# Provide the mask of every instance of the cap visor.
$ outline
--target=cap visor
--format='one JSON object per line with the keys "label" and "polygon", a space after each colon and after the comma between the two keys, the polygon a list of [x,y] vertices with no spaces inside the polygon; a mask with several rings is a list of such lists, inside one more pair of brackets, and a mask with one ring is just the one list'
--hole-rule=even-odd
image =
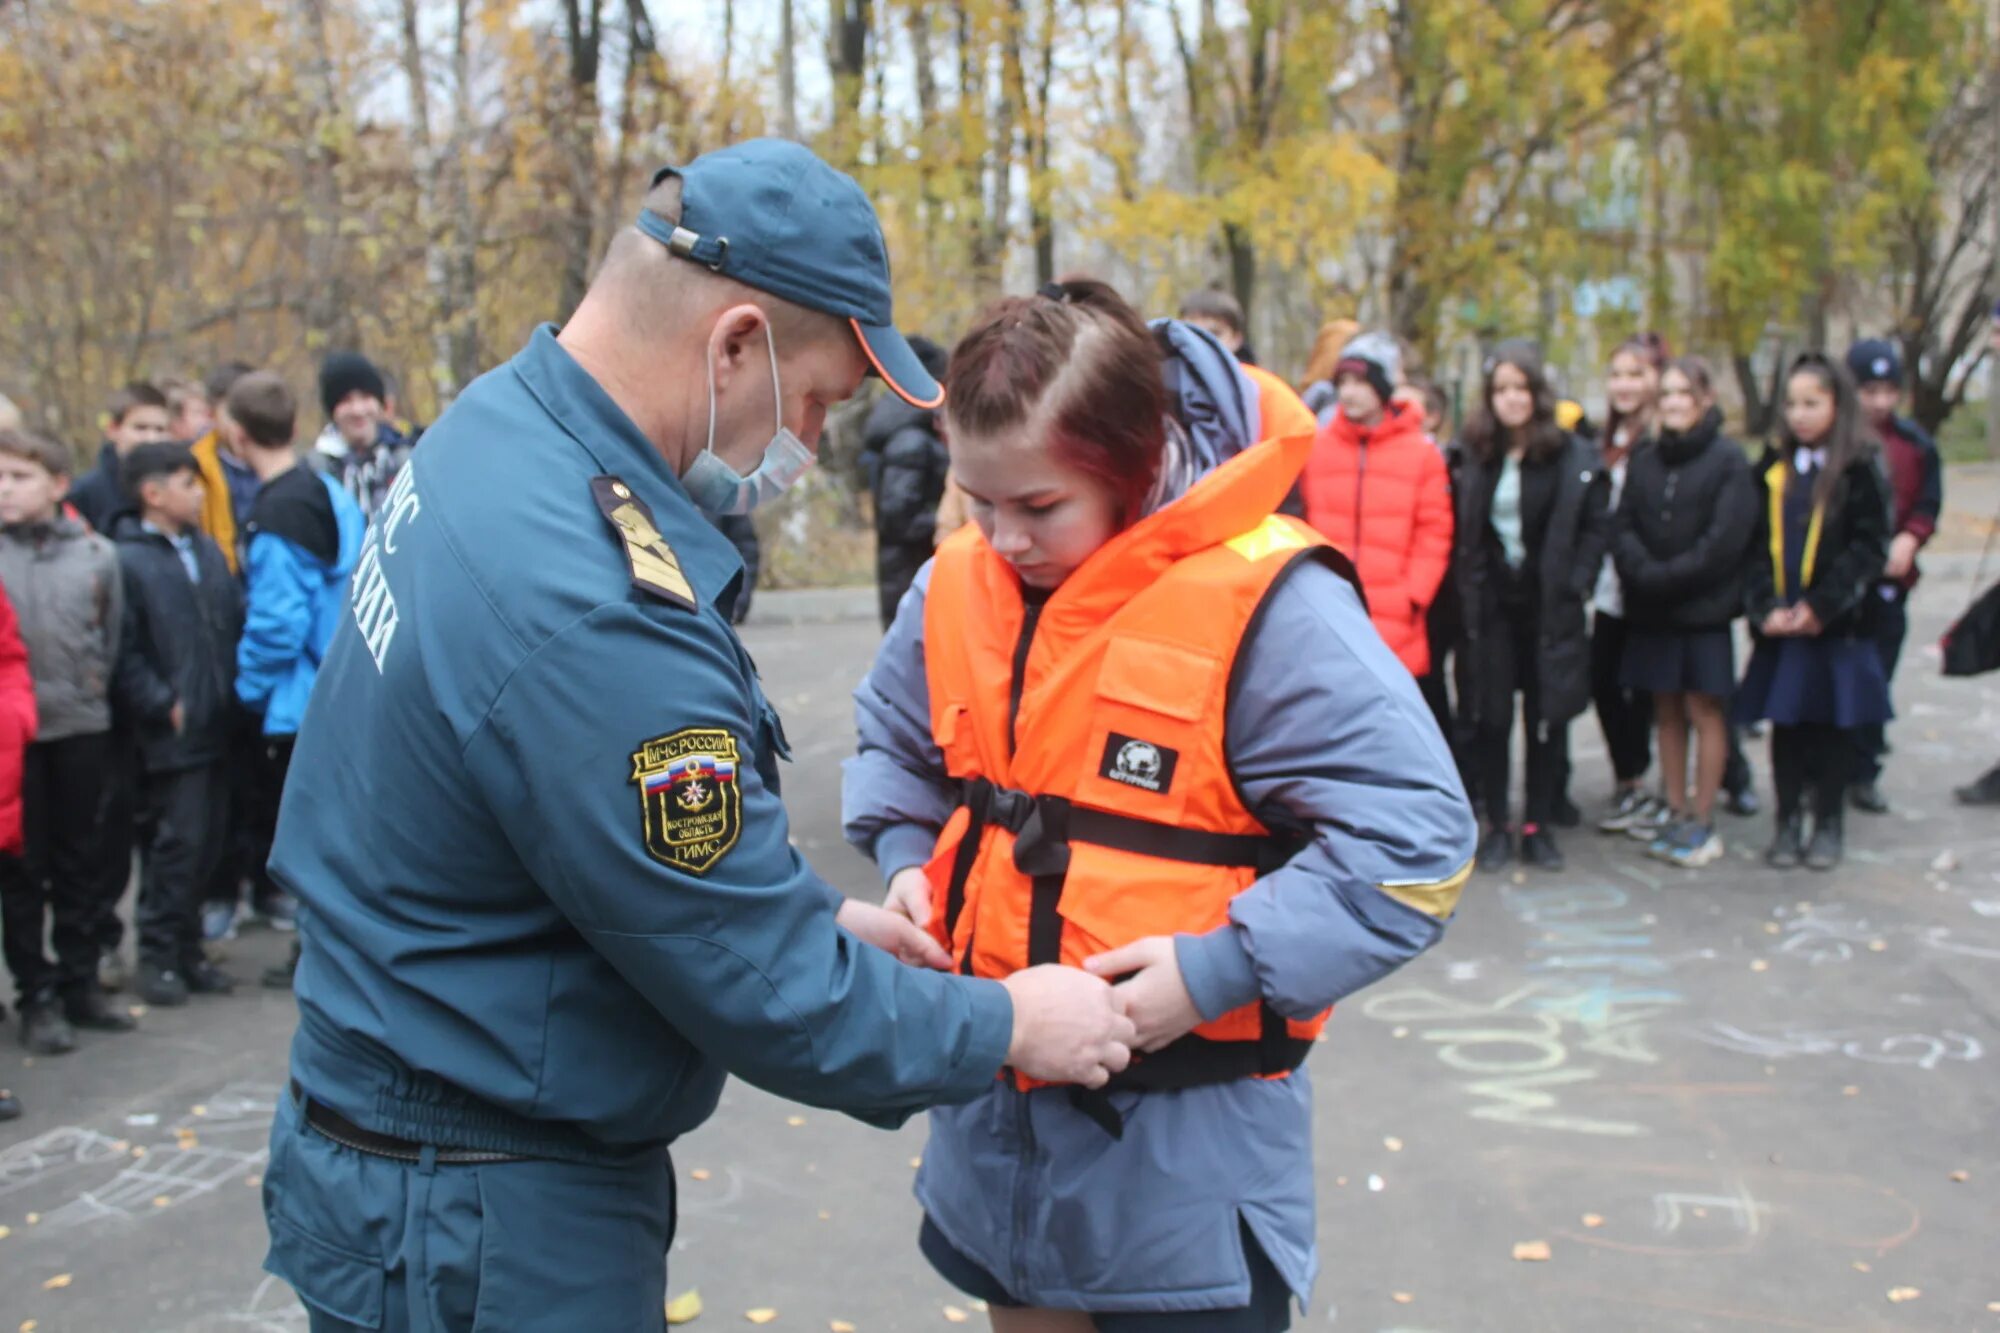
{"label": "cap visor", "polygon": [[913,406],[933,410],[944,402],[944,389],[928,372],[902,335],[891,326],[868,325],[849,319],[855,334],[874,371],[893,392]]}

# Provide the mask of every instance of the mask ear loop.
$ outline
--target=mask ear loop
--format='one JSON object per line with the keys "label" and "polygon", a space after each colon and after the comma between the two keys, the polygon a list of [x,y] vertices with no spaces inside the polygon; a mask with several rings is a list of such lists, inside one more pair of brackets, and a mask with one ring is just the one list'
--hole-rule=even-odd
{"label": "mask ear loop", "polygon": [[776,432],[782,432],[786,429],[783,414],[783,404],[778,364],[775,349],[775,341],[768,313],[764,322],[771,365],[774,397],[774,409],[776,417]]}

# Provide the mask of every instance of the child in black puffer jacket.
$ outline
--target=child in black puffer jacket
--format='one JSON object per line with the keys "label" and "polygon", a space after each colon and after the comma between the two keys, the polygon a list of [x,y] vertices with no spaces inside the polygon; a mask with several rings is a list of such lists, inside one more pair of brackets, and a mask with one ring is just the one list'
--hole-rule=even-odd
{"label": "child in black puffer jacket", "polygon": [[[1731,623],[1742,613],[1744,560],[1756,526],[1756,494],[1743,448],[1724,434],[1709,369],[1698,357],[1670,361],[1661,378],[1658,439],[1629,461],[1613,541],[1613,560],[1622,586],[1628,631],[1620,671],[1621,686],[1652,695],[1669,820],[1649,846],[1649,854],[1692,869],[1705,866],[1724,853],[1711,816],[1728,756],[1726,705],[1735,677]],[[1690,724],[1699,740],[1694,792],[1690,805],[1687,778]]]}

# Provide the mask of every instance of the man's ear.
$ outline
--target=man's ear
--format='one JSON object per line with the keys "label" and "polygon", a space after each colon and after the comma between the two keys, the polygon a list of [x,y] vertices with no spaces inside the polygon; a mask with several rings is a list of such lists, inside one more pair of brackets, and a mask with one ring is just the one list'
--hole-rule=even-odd
{"label": "man's ear", "polygon": [[52,474],[54,500],[59,505],[65,500],[71,488],[72,477],[65,473]]}
{"label": "man's ear", "polygon": [[743,302],[729,307],[722,312],[711,336],[708,353],[713,359],[717,390],[721,391],[733,376],[746,368],[766,364],[768,359],[766,327],[769,317],[762,308],[752,302]]}

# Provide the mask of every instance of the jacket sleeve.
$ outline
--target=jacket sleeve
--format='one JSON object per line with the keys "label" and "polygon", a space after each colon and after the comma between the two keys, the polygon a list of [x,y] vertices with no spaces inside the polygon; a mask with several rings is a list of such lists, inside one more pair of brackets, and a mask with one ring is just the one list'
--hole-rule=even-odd
{"label": "jacket sleeve", "polygon": [[1611,545],[1615,528],[1615,515],[1610,504],[1611,475],[1607,470],[1599,469],[1594,471],[1584,489],[1583,510],[1578,519],[1576,547],[1569,579],[1569,590],[1589,602]]}
{"label": "jacket sleeve", "polygon": [[918,573],[880,647],[872,667],[854,693],[858,752],[843,765],[842,816],[846,840],[876,862],[886,881],[901,870],[929,861],[939,833],[959,802],[941,752],[932,734],[923,637],[924,609],[931,569],[928,562]]}
{"label": "jacket sleeve", "polygon": [[1421,472],[1406,584],[1410,600],[1420,614],[1431,606],[1449,569],[1455,528],[1451,490],[1443,458],[1435,449],[1427,449]]}
{"label": "jacket sleeve", "polygon": [[[784,805],[764,777],[771,758],[755,748],[763,726],[747,690],[740,653],[712,621],[670,608],[621,602],[601,606],[568,625],[518,665],[466,745],[467,766],[524,864],[585,941],[700,1050],[734,1073],[775,1094],[890,1125],[935,1102],[969,1100],[991,1085],[1011,1040],[1012,1005],[999,983],[909,967],[837,927],[830,889],[793,848]],[[736,745],[734,829],[725,823],[721,851],[698,873],[657,854],[635,778],[635,751],[692,730],[725,735]]]}
{"label": "jacket sleeve", "polygon": [[935,441],[921,429],[913,426],[897,431],[881,450],[877,496],[877,530],[895,542],[927,546],[933,542],[937,519],[935,506],[927,502],[932,489],[933,469],[942,470],[934,454]]}
{"label": "jacket sleeve", "polygon": [[1823,627],[1859,608],[1881,577],[1886,560],[1891,518],[1888,489],[1879,464],[1872,459],[1848,470],[1841,499],[1843,540],[1837,550],[1820,550],[1813,580],[1803,595]]}
{"label": "jacket sleeve", "polygon": [[33,741],[38,731],[38,716],[27,651],[19,630],[17,616],[4,587],[0,587],[0,707],[10,715],[18,732],[18,742],[23,745]]}
{"label": "jacket sleeve", "polygon": [[[1622,560],[1618,572],[1633,588],[1666,600],[1709,587],[1732,574],[1742,562],[1748,535],[1754,525],[1755,493],[1746,464],[1729,460],[1704,520],[1690,547],[1666,558],[1646,556],[1634,562],[1635,577],[1627,577]],[[1622,556],[1641,546],[1628,528],[1619,548]],[[1719,439],[1718,446],[1736,449],[1734,443]]]}
{"label": "jacket sleeve", "polygon": [[165,725],[179,694],[154,661],[153,639],[148,621],[140,577],[128,564],[123,573],[123,612],[118,655],[113,674],[113,699],[122,715],[152,726]]}
{"label": "jacket sleeve", "polygon": [[237,698],[251,710],[262,712],[280,680],[290,672],[305,650],[310,627],[313,591],[321,576],[306,553],[289,540],[269,532],[257,532],[250,541],[247,563],[245,623],[237,654]]}
{"label": "jacket sleeve", "polygon": [[1933,438],[1914,423],[1898,421],[1898,428],[1917,448],[1920,461],[1920,477],[1917,498],[1902,531],[1917,537],[1920,545],[1928,543],[1935,532],[1942,510],[1942,468],[1940,455]]}
{"label": "jacket sleeve", "polygon": [[1763,621],[1778,604],[1774,569],[1770,553],[1773,535],[1770,519],[1770,495],[1767,474],[1772,464],[1771,455],[1767,453],[1764,459],[1752,468],[1752,495],[1754,510],[1751,541],[1746,556],[1746,570],[1744,588],[1744,610],[1753,632],[1760,632]]}
{"label": "jacket sleeve", "polygon": [[1267,823],[1309,832],[1306,849],[1233,900],[1228,923],[1206,934],[1177,936],[1176,951],[1190,995],[1205,1020],[1261,997],[1287,1016],[1303,1019],[1388,974],[1438,940],[1470,872],[1477,828],[1451,756],[1410,675],[1374,633],[1353,589],[1329,569],[1309,564],[1280,586],[1260,631],[1241,648],[1240,682],[1227,717],[1227,760],[1248,804]]}

